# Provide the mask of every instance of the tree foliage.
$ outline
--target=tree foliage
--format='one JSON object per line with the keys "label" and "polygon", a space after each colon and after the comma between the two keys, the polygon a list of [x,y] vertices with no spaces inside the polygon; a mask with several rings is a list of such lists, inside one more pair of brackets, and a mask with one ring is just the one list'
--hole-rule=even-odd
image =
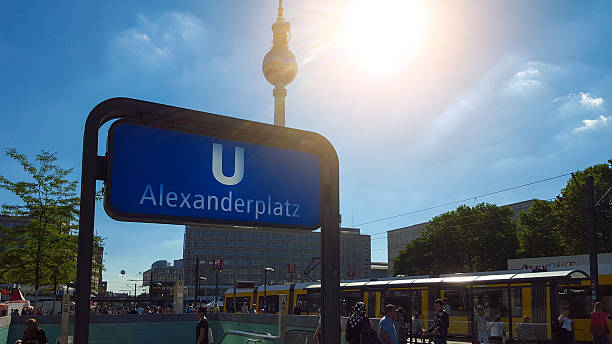
{"label": "tree foliage", "polygon": [[73,280],[76,276],[77,238],[76,234],[79,211],[78,183],[69,179],[72,169],[64,169],[58,165],[56,154],[41,150],[32,161],[14,149],[8,149],[5,154],[19,163],[28,177],[28,180],[14,181],[0,175],[0,187],[14,194],[21,201],[17,204],[2,204],[2,214],[28,220],[21,225],[12,227],[6,226],[0,229],[2,233],[2,242],[0,246],[0,276],[2,280],[32,284],[37,290],[41,285],[63,283]]}
{"label": "tree foliage", "polygon": [[394,274],[406,274],[413,275],[450,273],[455,272],[497,270],[506,268],[506,258],[514,258],[518,247],[516,223],[512,221],[512,211],[506,207],[499,207],[491,204],[481,203],[473,207],[462,205],[455,210],[435,217],[429,222],[421,234],[420,238],[410,243],[405,250],[401,251],[394,263]]}
{"label": "tree foliage", "polygon": [[519,240],[521,244],[520,255],[524,257],[532,257],[587,254],[585,219],[585,205],[584,201],[586,177],[591,175],[594,179],[595,220],[596,243],[598,252],[612,252],[612,159],[606,164],[598,164],[587,168],[583,171],[574,173],[556,199],[551,202],[539,201],[528,211],[520,215]]}

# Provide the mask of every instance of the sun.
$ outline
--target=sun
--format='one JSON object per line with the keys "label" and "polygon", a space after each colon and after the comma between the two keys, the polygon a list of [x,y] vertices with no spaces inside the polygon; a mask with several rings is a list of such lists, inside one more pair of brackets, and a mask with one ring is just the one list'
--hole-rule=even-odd
{"label": "sun", "polygon": [[343,13],[343,18],[340,29],[339,39],[351,61],[363,68],[376,73],[392,73],[397,72],[409,65],[412,59],[421,48],[425,40],[426,22],[426,13],[423,1],[419,0],[354,0],[349,2]]}

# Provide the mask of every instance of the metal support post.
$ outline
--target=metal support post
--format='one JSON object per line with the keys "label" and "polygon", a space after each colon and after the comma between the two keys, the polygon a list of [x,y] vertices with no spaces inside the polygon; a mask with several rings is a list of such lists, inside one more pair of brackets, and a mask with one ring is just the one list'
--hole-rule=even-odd
{"label": "metal support post", "polygon": [[152,299],[153,275],[153,267],[151,267],[150,274],[149,294],[149,299],[150,303],[152,303]]}
{"label": "metal support post", "polygon": [[267,313],[267,268],[265,268],[264,271],[264,308],[264,313]]}
{"label": "metal support post", "polygon": [[599,301],[598,280],[598,270],[597,249],[595,231],[594,197],[593,176],[590,175],[586,177],[585,183],[584,198],[585,220],[585,229],[587,237],[587,245],[589,252],[589,258],[591,281],[591,294],[593,303]]}
{"label": "metal support post", "polygon": [[[321,322],[323,334],[323,344],[332,344],[339,343],[341,339],[339,290],[340,280],[339,272],[340,268],[340,260],[339,254],[340,250],[339,227],[338,168],[333,170],[327,169],[323,170],[324,183],[322,191],[323,214],[321,233],[321,250],[322,262],[321,266],[322,278],[322,303]],[[338,164],[337,157],[333,164]]]}
{"label": "metal support post", "polygon": [[218,280],[219,270],[217,267],[216,271],[215,286],[215,307],[217,307],[218,303],[218,297],[217,299],[218,293]]}
{"label": "metal support post", "polygon": [[195,257],[195,266],[194,270],[195,274],[195,281],[194,288],[195,286],[194,297],[194,303],[198,303],[199,301],[200,282],[199,275],[199,257]]}

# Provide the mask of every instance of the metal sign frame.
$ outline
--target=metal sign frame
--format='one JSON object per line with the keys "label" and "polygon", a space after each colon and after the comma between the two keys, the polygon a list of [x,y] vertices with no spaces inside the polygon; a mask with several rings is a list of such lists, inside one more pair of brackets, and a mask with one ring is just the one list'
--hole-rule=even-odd
{"label": "metal sign frame", "polygon": [[[93,244],[96,188],[96,180],[106,181],[110,177],[107,157],[98,155],[99,128],[110,120],[125,119],[157,128],[168,129],[204,135],[211,135],[236,141],[249,142],[312,152],[320,158],[321,166],[321,251],[324,264],[322,264],[322,288],[323,306],[320,312],[324,343],[336,343],[340,342],[339,269],[339,185],[338,158],[333,146],[323,137],[316,133],[223,116],[192,110],[128,98],[112,98],[99,103],[90,113],[85,124],[83,144],[77,273],[77,299],[75,319],[75,343],[87,344],[89,339],[89,324]],[[172,223],[185,223],[177,221],[170,222],[154,218],[127,217],[120,219],[130,221]]]}

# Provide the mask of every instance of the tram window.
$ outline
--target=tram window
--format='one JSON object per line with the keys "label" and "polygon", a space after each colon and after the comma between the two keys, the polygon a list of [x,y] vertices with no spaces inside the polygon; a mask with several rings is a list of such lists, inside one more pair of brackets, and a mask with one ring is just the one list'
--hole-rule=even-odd
{"label": "tram window", "polygon": [[[413,290],[389,290],[383,302],[382,307],[387,304],[392,304],[396,306],[401,307],[405,310],[406,314],[409,315],[411,310],[413,314],[417,313],[421,314],[421,292]],[[412,302],[412,308],[410,307]]]}
{"label": "tram window", "polygon": [[319,291],[317,292],[312,292],[308,294],[309,302],[308,301],[309,307],[308,312],[311,313],[317,313],[320,311],[321,305],[321,292]]}
{"label": "tram window", "polygon": [[599,289],[599,293],[602,301],[604,305],[604,311],[608,313],[609,315],[612,314],[612,286],[600,286]]}
{"label": "tram window", "polygon": [[466,297],[466,289],[457,289],[453,290],[445,289],[444,292],[444,297],[450,307],[450,315],[455,316],[467,316],[468,314],[465,297]]}
{"label": "tram window", "polygon": [[341,296],[343,307],[343,316],[348,316],[352,310],[353,306],[358,302],[363,302],[363,299],[361,295],[361,292],[357,291],[353,291],[349,292],[342,292]]}
{"label": "tram window", "polygon": [[369,293],[368,302],[367,308],[369,317],[374,318],[376,315],[376,295],[381,292],[370,291]]}
{"label": "tram window", "polygon": [[568,308],[570,312],[570,316],[573,318],[589,318],[591,310],[591,302],[590,287],[574,286],[561,286],[558,288],[559,306],[558,312],[564,308]]}
{"label": "tram window", "polygon": [[266,303],[264,303],[264,298],[263,296],[259,296],[259,309],[264,308],[267,303],[267,308],[266,313],[274,313],[278,312],[279,308],[279,299],[278,295],[266,295]]}
{"label": "tram window", "polygon": [[[508,288],[474,288],[473,295],[474,298],[473,302],[474,308],[481,304],[484,308],[489,320],[492,321],[498,317],[509,317],[508,298]],[[517,318],[522,317],[522,288],[511,288],[512,317]]]}
{"label": "tram window", "polygon": [[226,297],[225,299],[225,303],[227,306],[227,312],[240,312],[241,310],[242,304],[246,302],[247,306],[250,311],[251,308],[250,301],[250,297],[237,297],[236,300],[236,310],[234,310],[234,299],[231,297]]}
{"label": "tram window", "polygon": [[296,307],[300,308],[304,314],[309,314],[313,312],[316,312],[312,309],[312,305],[309,304],[308,299],[308,295],[306,294],[300,294],[298,295],[297,296],[297,301]]}

